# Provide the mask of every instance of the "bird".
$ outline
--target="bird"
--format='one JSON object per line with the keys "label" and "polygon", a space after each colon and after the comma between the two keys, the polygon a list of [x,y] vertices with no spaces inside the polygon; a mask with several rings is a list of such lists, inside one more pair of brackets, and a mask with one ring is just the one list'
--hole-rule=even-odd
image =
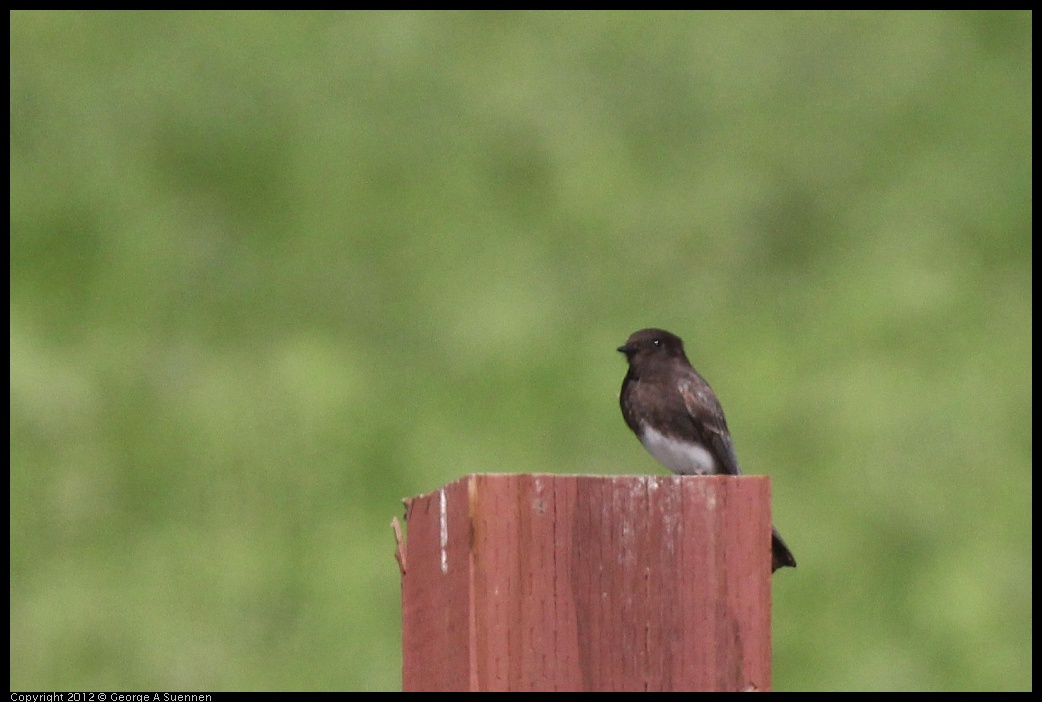
{"label": "bird", "polygon": [[[628,364],[620,395],[620,405],[625,422],[653,457],[672,472],[682,475],[737,475],[741,473],[721,404],[707,381],[695,370],[686,356],[681,338],[663,329],[649,328],[634,332],[617,350],[626,356]],[[772,573],[782,567],[796,567],[795,558],[776,529],[772,525]]]}

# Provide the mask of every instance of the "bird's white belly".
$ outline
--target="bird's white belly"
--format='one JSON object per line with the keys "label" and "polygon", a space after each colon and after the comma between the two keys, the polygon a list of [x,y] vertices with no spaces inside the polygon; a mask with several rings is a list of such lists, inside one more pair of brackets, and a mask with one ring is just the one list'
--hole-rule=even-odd
{"label": "bird's white belly", "polygon": [[703,475],[714,474],[718,472],[715,460],[710,452],[697,444],[679,441],[660,433],[650,427],[646,427],[641,438],[642,443],[652,456],[674,473]]}

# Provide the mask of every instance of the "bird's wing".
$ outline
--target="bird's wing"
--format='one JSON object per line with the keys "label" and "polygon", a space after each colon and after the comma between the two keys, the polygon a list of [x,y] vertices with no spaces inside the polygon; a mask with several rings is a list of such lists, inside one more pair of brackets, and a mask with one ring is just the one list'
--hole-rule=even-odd
{"label": "bird's wing", "polygon": [[739,475],[740,471],[733,445],[722,408],[711,389],[704,381],[698,382],[692,379],[683,381],[678,385],[687,410],[693,421],[697,431],[702,435],[704,445],[710,450],[719,467],[719,474]]}

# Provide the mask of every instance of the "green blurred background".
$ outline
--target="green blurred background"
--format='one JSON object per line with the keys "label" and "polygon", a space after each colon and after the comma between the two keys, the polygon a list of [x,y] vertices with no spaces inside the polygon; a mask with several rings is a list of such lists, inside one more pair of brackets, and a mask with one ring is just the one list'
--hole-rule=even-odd
{"label": "green blurred background", "polygon": [[11,13],[11,688],[16,689],[399,689],[400,591],[389,522],[406,496],[427,492],[468,472],[662,473],[625,427],[616,402],[626,363],[614,349],[636,328],[659,325],[684,336],[692,360],[720,393],[745,471],[772,475],[775,519],[801,564],[774,578],[775,689],[1029,689],[1031,685],[1031,16],[1029,12],[695,13],[86,13]]}

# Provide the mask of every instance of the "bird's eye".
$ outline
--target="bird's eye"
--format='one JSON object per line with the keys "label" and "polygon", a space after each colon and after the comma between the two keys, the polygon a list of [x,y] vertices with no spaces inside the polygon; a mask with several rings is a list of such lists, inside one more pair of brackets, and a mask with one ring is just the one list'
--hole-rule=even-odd
{"label": "bird's eye", "polygon": [[652,344],[656,347],[660,347],[662,344],[662,340],[657,338],[652,340]]}

